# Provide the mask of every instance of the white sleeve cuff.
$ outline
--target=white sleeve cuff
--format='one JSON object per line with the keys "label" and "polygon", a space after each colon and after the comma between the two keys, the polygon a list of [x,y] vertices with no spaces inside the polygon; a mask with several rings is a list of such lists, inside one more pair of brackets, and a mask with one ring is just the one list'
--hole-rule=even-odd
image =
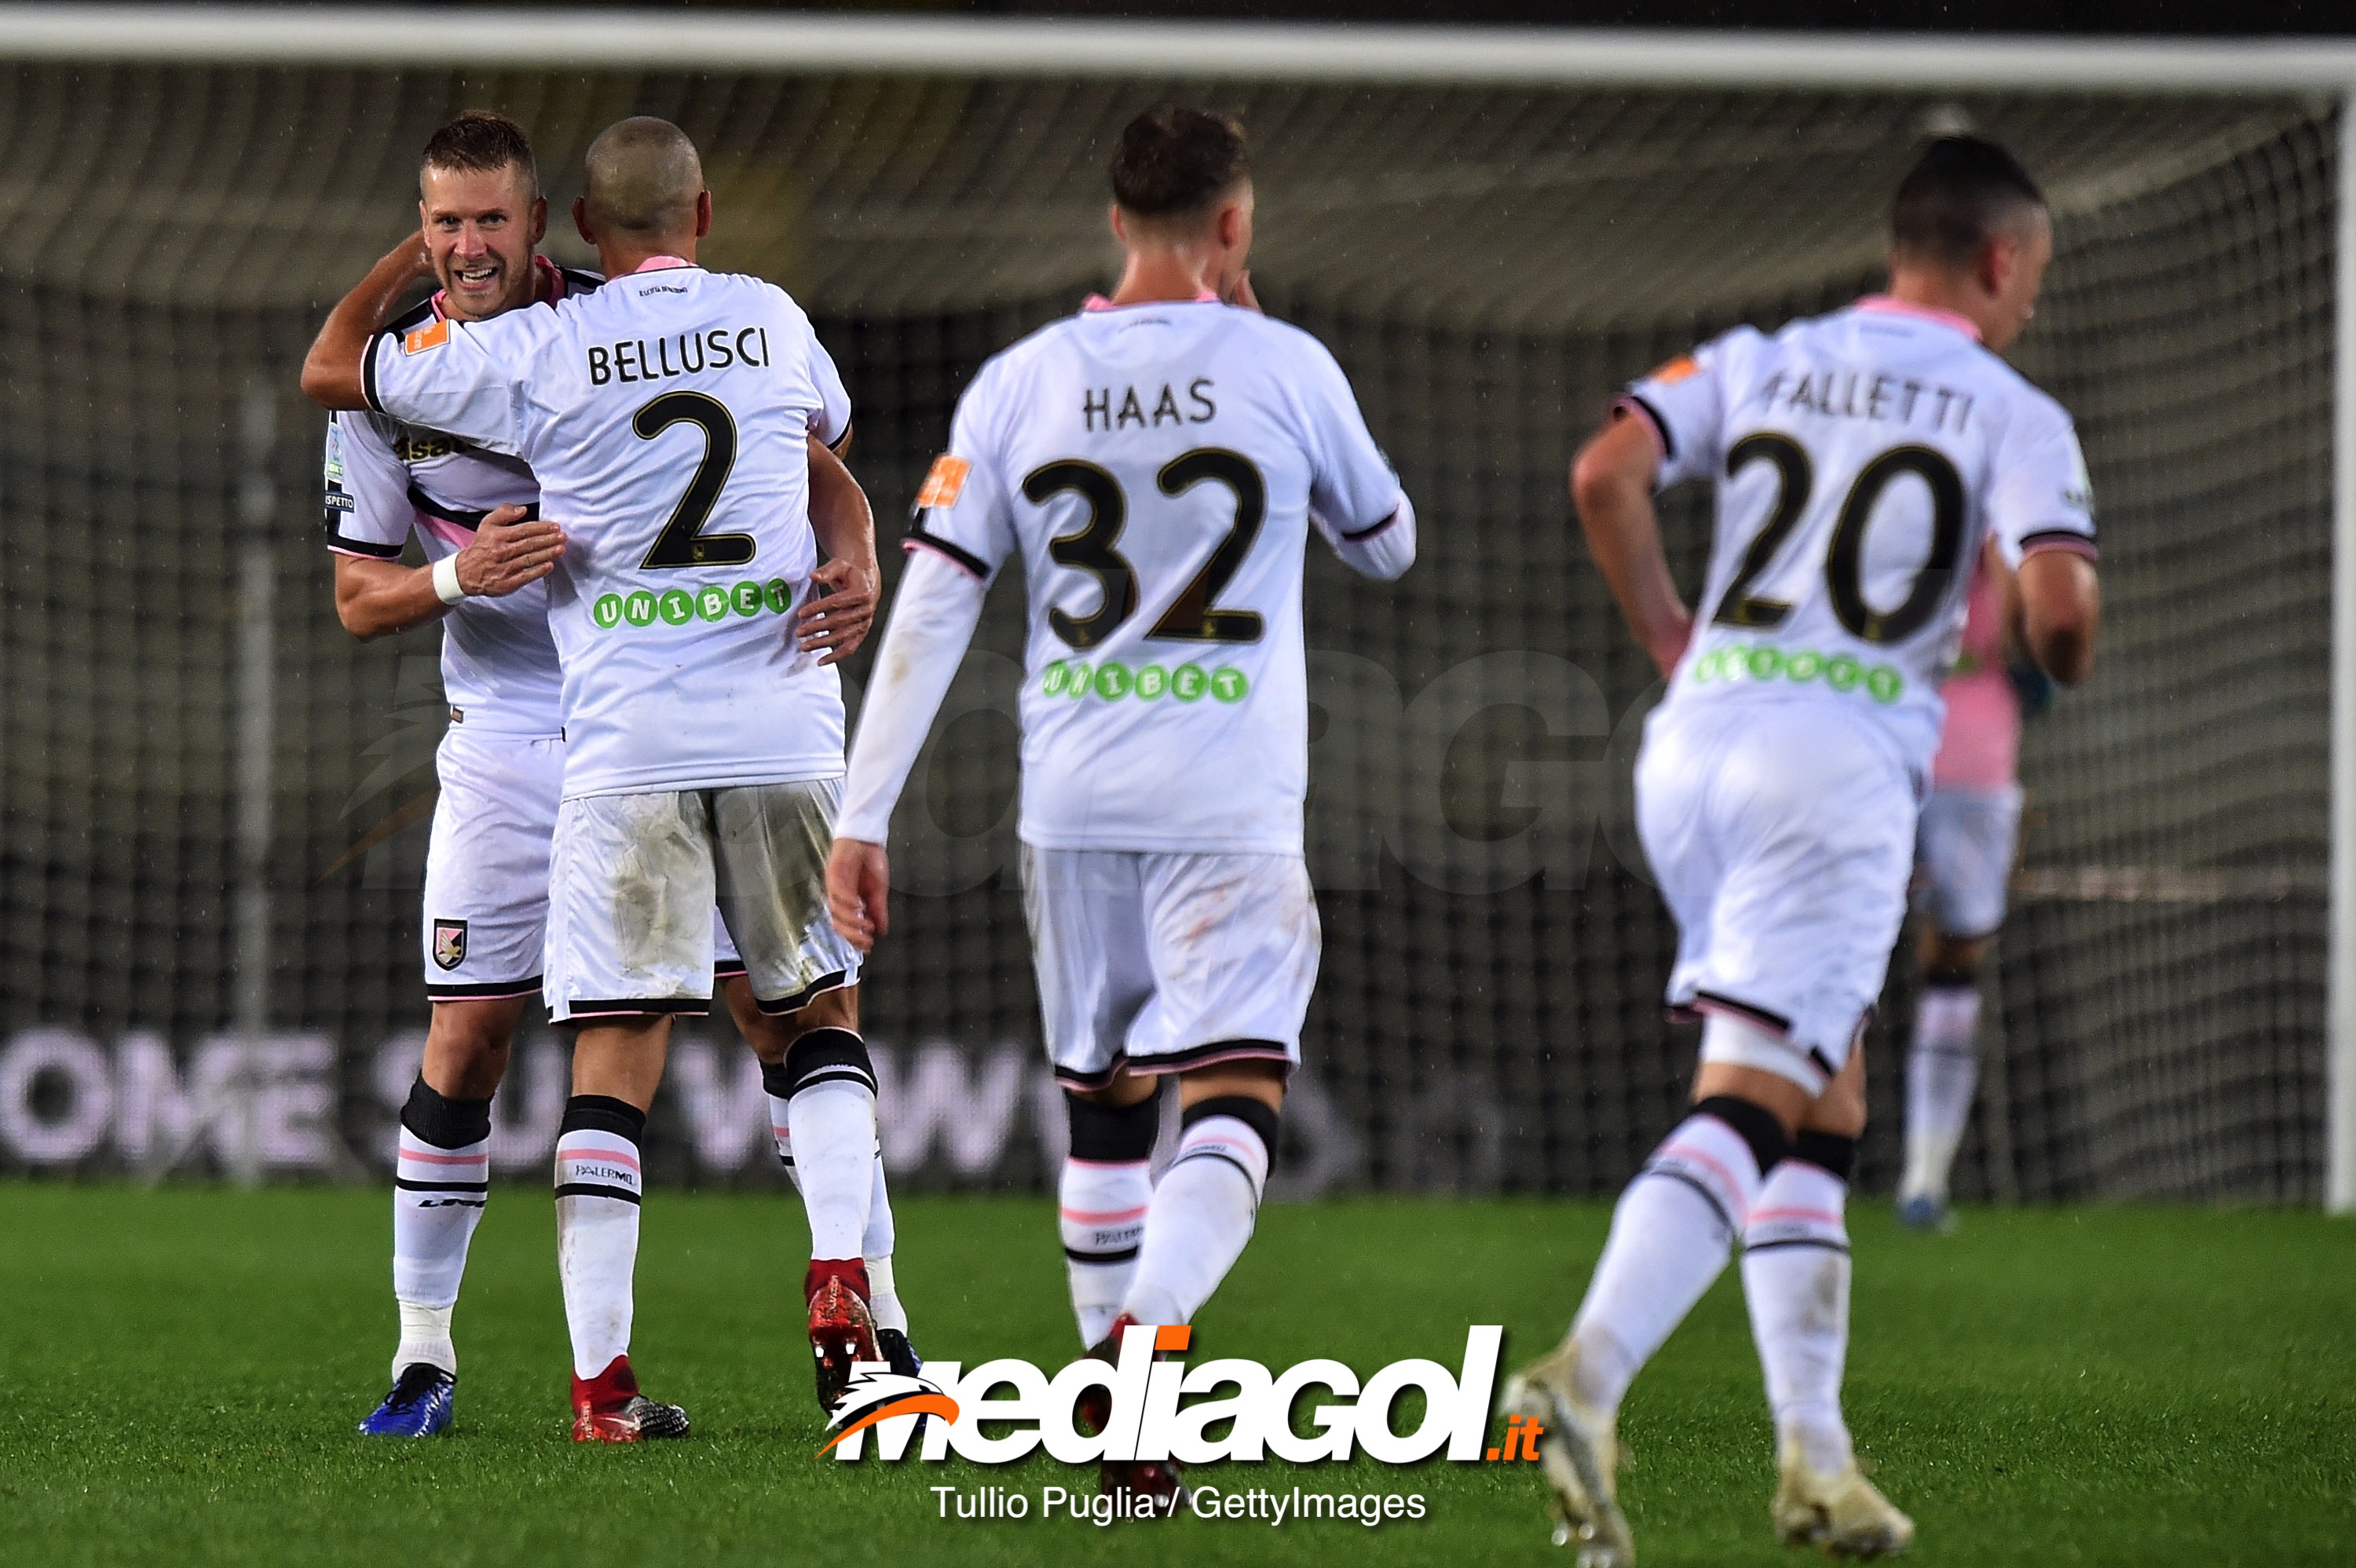
{"label": "white sleeve cuff", "polygon": [[1312,519],[1340,559],[1355,571],[1378,581],[1395,581],[1413,564],[1417,551],[1416,515],[1409,498],[1402,492],[1394,509],[1387,517],[1365,528],[1345,532],[1312,511]]}

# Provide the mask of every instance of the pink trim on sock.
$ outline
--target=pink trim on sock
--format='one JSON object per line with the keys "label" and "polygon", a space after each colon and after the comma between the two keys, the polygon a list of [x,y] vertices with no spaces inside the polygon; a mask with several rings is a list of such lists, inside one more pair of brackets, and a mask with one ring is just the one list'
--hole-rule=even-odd
{"label": "pink trim on sock", "polygon": [[1777,1208],[1753,1211],[1750,1217],[1752,1223],[1779,1220],[1794,1220],[1818,1222],[1837,1228],[1844,1226],[1844,1219],[1841,1214],[1821,1210],[1793,1207]]}
{"label": "pink trim on sock", "polygon": [[1077,1223],[1096,1225],[1112,1224],[1139,1219],[1148,1212],[1148,1206],[1139,1206],[1129,1210],[1108,1211],[1088,1211],[1066,1208],[1059,1210],[1062,1220]]}
{"label": "pink trim on sock", "polygon": [[1088,1168],[1104,1169],[1129,1169],[1150,1165],[1150,1160],[1118,1161],[1094,1160],[1067,1156],[1066,1164]]}
{"label": "pink trim on sock", "polygon": [[402,1161],[446,1166],[469,1166],[487,1163],[490,1157],[487,1149],[478,1154],[467,1155],[434,1153],[403,1147],[397,1156]]}
{"label": "pink trim on sock", "polygon": [[1743,1184],[1725,1167],[1706,1152],[1676,1143],[1663,1145],[1660,1154],[1691,1160],[1710,1169],[1727,1185],[1730,1195],[1739,1200],[1742,1197]]}

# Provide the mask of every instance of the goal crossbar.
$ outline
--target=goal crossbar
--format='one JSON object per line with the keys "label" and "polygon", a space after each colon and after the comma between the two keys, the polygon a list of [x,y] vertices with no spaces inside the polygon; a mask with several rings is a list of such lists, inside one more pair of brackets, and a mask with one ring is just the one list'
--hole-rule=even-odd
{"label": "goal crossbar", "polygon": [[460,37],[470,68],[551,67],[1023,76],[1108,75],[1500,86],[1722,88],[1961,91],[1989,90],[2244,94],[2356,91],[2356,44],[2297,40],[2083,39],[1929,34],[1847,36],[1660,30],[990,18],[749,13],[637,14],[583,10],[28,5],[0,7],[0,58],[129,62],[395,65],[444,65]]}

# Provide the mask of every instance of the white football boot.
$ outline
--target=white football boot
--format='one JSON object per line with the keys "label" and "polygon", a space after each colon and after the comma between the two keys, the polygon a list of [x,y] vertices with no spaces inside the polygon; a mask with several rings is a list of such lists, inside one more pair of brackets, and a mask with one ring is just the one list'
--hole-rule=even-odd
{"label": "white football boot", "polygon": [[1914,1538],[1914,1521],[1893,1506],[1866,1477],[1854,1458],[1844,1471],[1830,1475],[1815,1472],[1805,1464],[1796,1442],[1786,1442],[1779,1458],[1779,1483],[1772,1507],[1772,1521],[1778,1536],[1787,1545],[1816,1545],[1829,1556],[1864,1558],[1891,1556],[1904,1552]]}
{"label": "white football boot", "polygon": [[1576,1548],[1579,1568],[1633,1568],[1634,1551],[1628,1525],[1616,1501],[1616,1473],[1622,1464],[1614,1418],[1578,1399],[1573,1373],[1578,1356],[1577,1340],[1567,1338],[1559,1346],[1516,1374],[1506,1388],[1506,1410],[1523,1415],[1540,1428],[1537,1447],[1545,1475],[1553,1491],[1554,1544]]}

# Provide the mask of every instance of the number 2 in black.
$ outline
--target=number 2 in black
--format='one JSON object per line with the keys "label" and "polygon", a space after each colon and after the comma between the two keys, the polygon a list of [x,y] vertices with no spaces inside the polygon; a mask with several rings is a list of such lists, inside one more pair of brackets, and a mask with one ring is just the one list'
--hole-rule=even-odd
{"label": "number 2 in black", "polygon": [[1789,602],[1751,596],[1751,586],[1768,568],[1788,535],[1803,517],[1813,485],[1813,466],[1805,451],[1787,436],[1772,432],[1754,433],[1736,443],[1727,454],[1726,472],[1730,481],[1753,462],[1767,461],[1778,471],[1778,491],[1768,522],[1750,546],[1712,620],[1718,624],[1770,629],[1783,623],[1794,607]]}
{"label": "number 2 in black", "polygon": [[660,395],[639,410],[631,424],[639,438],[650,441],[675,425],[687,422],[699,426],[705,433],[705,451],[684,492],[640,566],[647,570],[741,565],[754,560],[758,543],[753,535],[741,533],[703,535],[701,531],[726,485],[737,454],[737,431],[730,412],[719,400],[701,392],[680,390]]}
{"label": "number 2 in black", "polygon": [[1243,562],[1256,540],[1266,513],[1266,485],[1257,467],[1241,454],[1225,449],[1203,448],[1185,453],[1164,466],[1156,478],[1162,493],[1175,498],[1204,480],[1215,481],[1230,488],[1237,500],[1231,528],[1194,578],[1179,593],[1148,635],[1156,638],[1221,643],[1258,642],[1264,631],[1264,619],[1257,611],[1219,609],[1215,602]]}

